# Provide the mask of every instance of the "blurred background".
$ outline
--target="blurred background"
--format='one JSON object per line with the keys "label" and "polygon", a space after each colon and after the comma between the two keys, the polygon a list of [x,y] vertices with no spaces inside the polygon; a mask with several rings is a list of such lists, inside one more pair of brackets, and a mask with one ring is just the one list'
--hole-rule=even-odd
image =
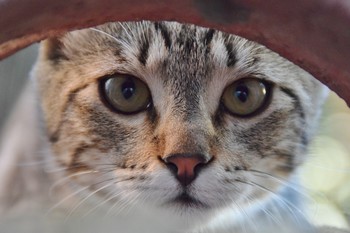
{"label": "blurred background", "polygon": [[0,59],[0,133],[5,121],[5,120],[9,115],[14,104],[19,97],[20,93],[29,77],[30,70],[36,59],[38,51],[38,44],[34,44],[1,61]]}
{"label": "blurred background", "polygon": [[[349,229],[350,217],[350,111],[346,104],[336,94],[331,93],[325,105],[321,123],[318,134],[311,148],[309,158],[300,171],[302,179],[301,184],[305,193],[308,197],[307,210],[310,217],[316,224],[321,225],[326,224]],[[29,78],[29,73],[32,66],[35,61],[37,54],[38,45],[35,44],[27,48],[4,60],[0,61],[0,132],[3,127],[5,120],[8,117],[26,82]]]}
{"label": "blurred background", "polygon": [[350,111],[346,103],[333,92],[331,92],[324,106],[324,109],[318,133],[312,144],[308,160],[301,169],[302,185],[310,196],[309,209],[308,207],[309,214],[315,223],[321,225],[325,224],[349,229],[350,217]]}

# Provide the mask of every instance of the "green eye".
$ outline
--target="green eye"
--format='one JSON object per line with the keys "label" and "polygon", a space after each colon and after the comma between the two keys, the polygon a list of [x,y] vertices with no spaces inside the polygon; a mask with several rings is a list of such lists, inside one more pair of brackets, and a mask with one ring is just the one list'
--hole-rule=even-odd
{"label": "green eye", "polygon": [[253,78],[245,78],[237,81],[227,87],[224,92],[222,98],[222,102],[227,110],[234,115],[242,117],[249,116],[254,114],[262,110],[267,104],[270,95],[270,91],[269,84],[259,79]]}
{"label": "green eye", "polygon": [[102,95],[109,106],[114,110],[121,113],[126,114],[134,114],[144,110],[150,106],[151,100],[151,95],[149,90],[146,84],[139,79],[135,77],[130,75],[120,74],[115,74],[106,80],[102,82],[101,91]]}

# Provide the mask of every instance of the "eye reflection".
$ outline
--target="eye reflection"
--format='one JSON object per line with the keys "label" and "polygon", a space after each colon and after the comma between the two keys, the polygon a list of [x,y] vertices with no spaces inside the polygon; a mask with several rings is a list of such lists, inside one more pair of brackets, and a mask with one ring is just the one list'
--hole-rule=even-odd
{"label": "eye reflection", "polygon": [[265,107],[268,100],[269,94],[269,84],[262,80],[255,78],[246,78],[237,81],[228,86],[225,90],[222,97],[222,102],[225,107],[231,114],[242,117],[249,116],[254,114],[261,110]]}
{"label": "eye reflection", "polygon": [[146,84],[139,79],[135,77],[130,75],[120,74],[116,74],[106,79],[102,84],[101,92],[109,107],[116,111],[120,113],[129,114],[134,114],[144,110],[150,105],[151,101],[151,95],[149,90]]}

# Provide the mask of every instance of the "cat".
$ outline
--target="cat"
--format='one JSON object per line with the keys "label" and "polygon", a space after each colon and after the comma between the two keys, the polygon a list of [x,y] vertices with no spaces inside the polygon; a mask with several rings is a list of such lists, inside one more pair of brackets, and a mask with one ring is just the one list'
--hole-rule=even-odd
{"label": "cat", "polygon": [[[190,233],[257,232],[323,232],[309,223],[302,204],[304,192],[298,185],[298,169],[307,156],[307,150],[315,132],[327,89],[307,72],[263,46],[235,35],[197,26],[170,22],[143,22],[109,23],[95,27],[70,32],[41,42],[40,54],[32,73],[32,80],[5,131],[0,152],[1,165],[0,206],[3,213],[61,213],[73,228],[72,232],[186,232]],[[68,232],[66,224],[58,224],[59,232]],[[50,232],[46,227],[42,232]]]}

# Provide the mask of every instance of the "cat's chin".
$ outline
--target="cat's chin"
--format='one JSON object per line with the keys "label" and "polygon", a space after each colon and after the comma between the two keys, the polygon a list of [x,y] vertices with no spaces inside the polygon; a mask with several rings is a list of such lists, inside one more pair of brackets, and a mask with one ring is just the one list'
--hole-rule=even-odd
{"label": "cat's chin", "polygon": [[212,209],[204,203],[192,196],[181,194],[159,205],[155,205],[155,203],[143,203],[139,205],[135,205],[129,213],[132,215],[134,220],[141,223],[143,222],[150,226],[155,226],[160,229],[176,229],[180,232],[190,232],[200,225],[205,225],[217,214],[217,210]]}
{"label": "cat's chin", "polygon": [[183,192],[167,202],[166,202],[165,206],[169,206],[170,207],[179,209],[185,212],[188,211],[205,211],[205,209],[209,209],[210,207],[205,203],[201,201],[195,197],[185,192]]}

